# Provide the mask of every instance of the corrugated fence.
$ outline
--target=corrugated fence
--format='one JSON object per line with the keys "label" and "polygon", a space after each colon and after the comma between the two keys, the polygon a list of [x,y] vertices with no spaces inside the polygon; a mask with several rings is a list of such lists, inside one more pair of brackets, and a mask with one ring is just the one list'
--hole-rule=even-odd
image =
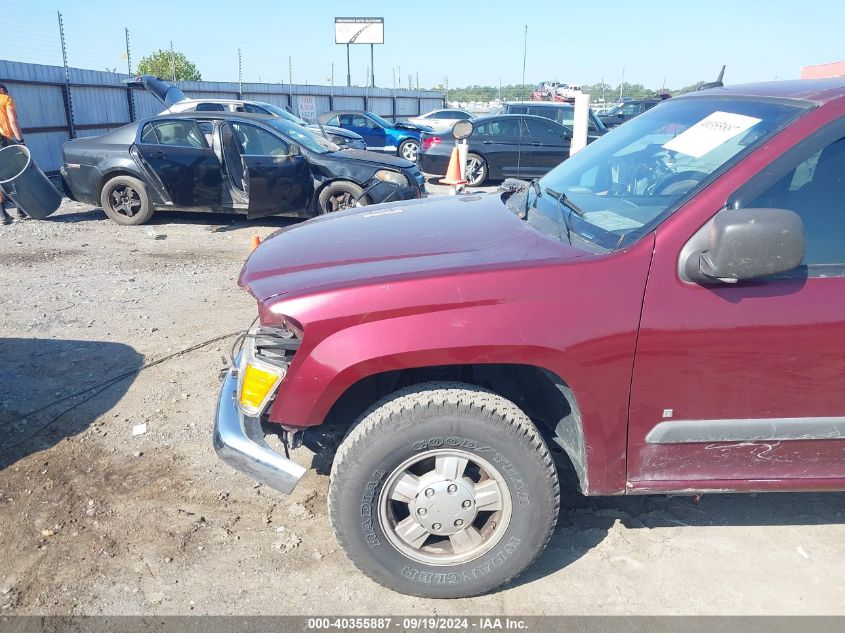
{"label": "corrugated fence", "polygon": [[[61,147],[69,138],[101,134],[132,121],[156,115],[164,107],[157,99],[143,90],[128,90],[124,83],[128,75],[98,71],[70,68],[68,82],[63,67],[32,64],[0,60],[0,83],[5,84],[15,101],[20,124],[27,144],[41,170],[50,173],[57,171],[61,164]],[[407,118],[443,106],[444,94],[436,91],[395,90],[378,88],[252,83],[239,84],[235,82],[177,82],[188,97],[244,99],[267,102],[297,111],[302,97],[312,98],[317,114],[336,109],[369,110],[389,119]]]}

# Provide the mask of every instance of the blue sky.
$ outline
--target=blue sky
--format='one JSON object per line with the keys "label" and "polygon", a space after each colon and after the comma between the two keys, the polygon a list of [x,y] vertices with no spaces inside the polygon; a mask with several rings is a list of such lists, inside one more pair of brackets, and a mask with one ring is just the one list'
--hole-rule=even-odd
{"label": "blue sky", "polygon": [[[478,0],[466,4],[440,0],[379,2],[359,0],[306,2],[234,0],[108,0],[0,0],[6,19],[0,43],[0,58],[58,65],[61,61],[56,11],[63,11],[70,66],[126,71],[124,27],[129,27],[134,62],[153,50],[173,46],[197,64],[205,80],[237,81],[237,48],[242,50],[244,81],[288,81],[288,57],[292,58],[294,83],[328,83],[334,62],[335,84],[346,83],[346,47],[334,44],[333,21],[334,16],[384,16],[386,44],[375,48],[376,85],[392,87],[394,67],[400,69],[402,85],[418,73],[421,88],[440,83],[448,76],[450,86],[521,83],[523,30],[528,24],[527,83],[556,79],[573,83],[620,82],[624,66],[625,81],[674,88],[715,77],[721,64],[727,64],[726,83],[797,78],[802,66],[845,59],[842,30],[845,20],[845,1],[716,0],[695,2],[656,0],[590,2],[583,0]],[[352,46],[352,82],[364,84],[369,63],[369,46]]]}

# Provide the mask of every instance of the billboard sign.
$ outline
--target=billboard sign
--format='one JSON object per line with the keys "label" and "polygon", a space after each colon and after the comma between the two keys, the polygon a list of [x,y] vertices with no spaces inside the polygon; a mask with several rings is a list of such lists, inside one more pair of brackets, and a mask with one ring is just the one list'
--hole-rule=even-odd
{"label": "billboard sign", "polygon": [[384,18],[365,17],[361,18],[340,17],[335,19],[335,34],[336,44],[384,44]]}

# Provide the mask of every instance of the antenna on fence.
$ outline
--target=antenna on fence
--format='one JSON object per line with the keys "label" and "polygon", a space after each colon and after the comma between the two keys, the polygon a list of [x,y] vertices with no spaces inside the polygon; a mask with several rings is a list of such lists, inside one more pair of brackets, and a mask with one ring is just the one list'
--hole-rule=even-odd
{"label": "antenna on fence", "polygon": [[238,61],[238,81],[239,87],[238,94],[238,98],[241,99],[243,98],[242,80],[242,60],[241,49],[239,48],[237,49]]}
{"label": "antenna on fence", "polygon": [[[128,74],[131,79],[132,73],[131,53],[130,46],[130,41],[128,27],[125,27],[125,36],[126,48],[127,66]],[[127,86],[127,96],[129,111],[129,117],[130,121],[135,121],[136,119],[133,90]]]}
{"label": "antenna on fence", "polygon": [[67,57],[66,43],[63,25],[62,13],[57,11],[63,63],[65,75],[65,84],[63,90],[63,95],[64,99],[67,124],[70,138],[76,138],[76,133],[73,117],[72,102],[70,90],[70,78]]}

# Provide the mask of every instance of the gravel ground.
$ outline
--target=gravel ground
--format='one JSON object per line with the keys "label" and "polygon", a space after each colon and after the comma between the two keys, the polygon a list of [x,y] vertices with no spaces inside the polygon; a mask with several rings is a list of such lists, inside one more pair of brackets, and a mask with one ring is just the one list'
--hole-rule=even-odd
{"label": "gravel ground", "polygon": [[[407,597],[379,587],[356,570],[334,543],[325,509],[328,478],[310,471],[290,499],[255,483],[219,462],[211,447],[211,425],[219,384],[216,377],[231,337],[176,357],[119,381],[90,399],[72,398],[41,410],[44,405],[200,342],[242,329],[255,317],[255,304],[235,283],[253,235],[265,236],[291,221],[271,218],[250,223],[236,217],[201,214],[159,214],[148,227],[121,227],[107,220],[101,210],[67,201],[46,221],[23,221],[0,229],[0,426],[3,438],[0,466],[0,615],[12,614],[719,614],[845,614],[845,494],[706,496],[698,503],[689,498],[650,497],[587,499],[568,492],[551,545],[534,568],[501,592],[473,599],[438,601]],[[29,440],[25,439],[71,405],[77,405]],[[295,460],[309,466],[312,454],[299,448]]]}

